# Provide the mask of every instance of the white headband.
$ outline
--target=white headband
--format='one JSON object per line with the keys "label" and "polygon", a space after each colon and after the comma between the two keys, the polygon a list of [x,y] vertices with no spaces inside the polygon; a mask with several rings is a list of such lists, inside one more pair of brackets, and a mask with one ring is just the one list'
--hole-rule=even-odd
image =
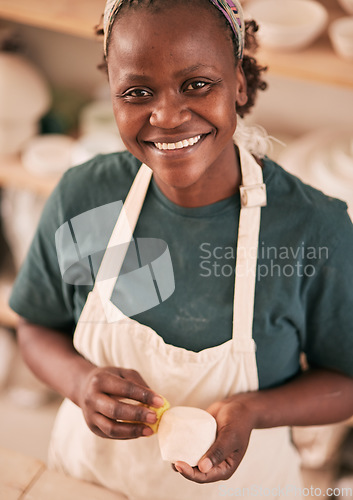
{"label": "white headband", "polygon": [[[237,56],[240,61],[243,58],[244,40],[245,33],[243,13],[242,8],[238,0],[208,0],[219,10],[220,10],[227,20],[238,41],[238,49]],[[115,20],[119,10],[123,3],[131,0],[107,0],[104,12],[104,19],[103,23],[104,33],[104,54],[107,55],[107,50],[108,40]]]}

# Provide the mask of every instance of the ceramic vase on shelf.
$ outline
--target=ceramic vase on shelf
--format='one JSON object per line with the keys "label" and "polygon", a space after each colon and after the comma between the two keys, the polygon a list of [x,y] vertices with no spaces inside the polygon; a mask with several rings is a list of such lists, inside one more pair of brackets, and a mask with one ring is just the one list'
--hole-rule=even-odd
{"label": "ceramic vase on shelf", "polygon": [[0,54],[0,156],[12,155],[20,152],[24,144],[32,137],[38,133],[38,126],[40,118],[47,112],[51,104],[51,100],[49,88],[44,78],[31,62],[21,55],[9,52],[2,51]]}

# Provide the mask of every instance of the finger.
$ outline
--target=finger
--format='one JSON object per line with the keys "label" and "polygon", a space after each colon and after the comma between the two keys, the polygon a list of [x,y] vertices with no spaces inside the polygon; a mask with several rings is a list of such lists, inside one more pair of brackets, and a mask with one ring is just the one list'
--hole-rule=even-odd
{"label": "finger", "polygon": [[218,481],[222,480],[226,480],[230,478],[236,469],[236,463],[231,459],[227,459],[221,464],[217,466],[212,468],[208,473],[201,472],[198,467],[192,467],[184,462],[177,462],[174,464],[177,471],[187,479],[197,483],[209,483]]}
{"label": "finger", "polygon": [[164,405],[164,401],[162,397],[161,397],[151,390],[149,386],[146,382],[142,377],[138,371],[131,369],[110,367],[107,369],[112,371],[110,372],[116,374],[121,378],[130,381],[135,382],[137,385],[148,388],[155,397],[153,403],[147,402],[146,404],[151,405],[149,406],[159,407]]}
{"label": "finger", "polygon": [[95,424],[102,433],[103,433],[104,437],[114,439],[132,439],[144,436],[149,436],[153,434],[152,429],[142,424],[137,423],[133,423],[117,422],[108,418],[103,415],[97,413],[95,417]]}
{"label": "finger", "polygon": [[231,466],[235,466],[234,470],[238,467],[244,455],[247,446],[242,446],[235,441],[234,429],[226,428],[221,428],[218,432],[217,438],[213,444],[203,457],[202,457],[198,463],[198,469],[203,473],[210,473],[214,467],[215,469],[222,464],[226,463]]}
{"label": "finger", "polygon": [[214,417],[216,418],[219,411],[222,407],[223,402],[221,401],[217,401],[209,406],[206,410],[209,413]]}
{"label": "finger", "polygon": [[151,389],[143,385],[140,385],[128,379],[122,377],[110,372],[106,372],[103,374],[101,373],[94,382],[98,392],[103,392],[107,394],[125,398],[141,402],[150,406],[154,406],[156,407],[163,406],[164,403],[162,398],[154,393]]}
{"label": "finger", "polygon": [[89,425],[90,430],[95,434],[100,437],[105,438],[106,438],[106,436],[97,426],[93,425]]}
{"label": "finger", "polygon": [[135,382],[136,384],[150,388],[148,384],[146,382],[142,377],[138,371],[130,369],[125,369],[119,368],[119,374],[121,378]]}
{"label": "finger", "polygon": [[145,422],[151,424],[155,423],[157,420],[157,416],[155,412],[142,405],[130,404],[123,402],[118,399],[110,397],[105,394],[101,394],[96,398],[95,405],[95,411],[107,417],[112,420],[118,420],[134,422]]}
{"label": "finger", "polygon": [[199,482],[206,482],[207,480],[207,474],[203,473],[202,474],[199,470],[197,471],[197,467],[192,467],[188,464],[185,462],[179,461],[174,464],[174,466],[175,470],[180,473],[183,477],[192,481]]}

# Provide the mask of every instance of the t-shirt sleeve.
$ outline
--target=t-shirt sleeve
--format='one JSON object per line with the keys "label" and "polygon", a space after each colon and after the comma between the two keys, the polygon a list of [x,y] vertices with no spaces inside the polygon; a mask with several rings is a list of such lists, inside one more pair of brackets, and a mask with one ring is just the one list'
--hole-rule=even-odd
{"label": "t-shirt sleeve", "polygon": [[9,303],[11,308],[22,317],[33,323],[63,331],[72,332],[74,327],[73,300],[74,287],[64,282],[61,275],[55,244],[55,233],[63,222],[61,195],[61,184],[60,182],[45,205],[38,227],[26,258],[15,281]]}
{"label": "t-shirt sleeve", "polygon": [[304,349],[309,365],[319,367],[331,369],[353,376],[353,227],[348,215],[344,214],[337,222],[336,228],[337,240],[333,246],[322,247],[322,251],[326,253],[326,258],[311,280],[307,293],[306,310],[306,340]]}

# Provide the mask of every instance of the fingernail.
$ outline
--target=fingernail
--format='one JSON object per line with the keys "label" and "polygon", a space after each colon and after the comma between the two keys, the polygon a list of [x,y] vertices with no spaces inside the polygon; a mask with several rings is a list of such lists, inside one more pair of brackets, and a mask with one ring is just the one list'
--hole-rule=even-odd
{"label": "fingernail", "polygon": [[158,407],[162,406],[164,405],[164,401],[162,397],[158,396],[154,396],[153,401],[153,406]]}
{"label": "fingernail", "polygon": [[180,473],[182,473],[183,472],[181,468],[178,466],[174,464],[175,469]]}
{"label": "fingernail", "polygon": [[206,473],[210,471],[212,469],[213,465],[210,459],[209,458],[205,458],[200,462],[199,466],[199,470],[204,473]]}
{"label": "fingernail", "polygon": [[146,422],[150,423],[152,424],[156,422],[157,418],[157,417],[156,413],[152,412],[149,412],[146,417]]}
{"label": "fingernail", "polygon": [[142,435],[145,436],[151,436],[153,434],[153,430],[151,428],[147,427],[146,426],[143,430]]}

